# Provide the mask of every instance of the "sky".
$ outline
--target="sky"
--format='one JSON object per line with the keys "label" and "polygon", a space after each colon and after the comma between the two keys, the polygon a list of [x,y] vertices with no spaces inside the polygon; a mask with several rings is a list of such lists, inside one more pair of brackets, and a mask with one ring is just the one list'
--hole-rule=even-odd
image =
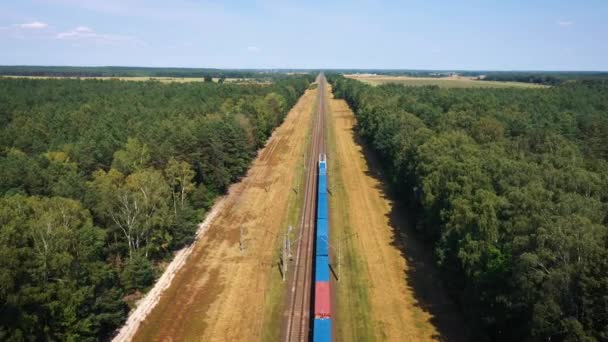
{"label": "sky", "polygon": [[608,70],[608,0],[409,0],[397,1],[265,0],[261,1],[139,0],[0,0],[0,65],[152,66],[156,67],[265,68],[298,68],[327,69],[331,68],[469,70]]}

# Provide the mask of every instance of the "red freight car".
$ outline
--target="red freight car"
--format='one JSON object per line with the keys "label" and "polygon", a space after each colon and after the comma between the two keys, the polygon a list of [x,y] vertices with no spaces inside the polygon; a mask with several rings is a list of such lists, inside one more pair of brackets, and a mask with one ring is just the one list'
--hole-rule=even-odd
{"label": "red freight car", "polygon": [[315,318],[330,318],[331,316],[330,284],[329,282],[316,282],[315,285],[315,309],[314,307]]}

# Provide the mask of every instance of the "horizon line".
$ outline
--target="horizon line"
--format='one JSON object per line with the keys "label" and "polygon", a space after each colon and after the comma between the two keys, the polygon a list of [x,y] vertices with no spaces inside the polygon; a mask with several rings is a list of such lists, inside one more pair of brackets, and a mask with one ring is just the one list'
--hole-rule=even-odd
{"label": "horizon line", "polygon": [[449,72],[545,72],[568,73],[608,73],[608,70],[578,69],[500,69],[482,68],[478,69],[458,68],[389,68],[367,67],[366,68],[356,67],[351,68],[347,67],[342,67],[338,68],[332,67],[327,67],[323,68],[317,67],[310,68],[292,67],[203,67],[181,66],[158,66],[124,65],[55,65],[23,64],[0,64],[0,68],[5,67],[25,67],[52,68],[57,67],[80,68],[131,68],[154,69],[183,69],[206,70],[232,70],[271,71],[275,70],[280,71],[287,70],[310,71],[358,71],[426,71]]}

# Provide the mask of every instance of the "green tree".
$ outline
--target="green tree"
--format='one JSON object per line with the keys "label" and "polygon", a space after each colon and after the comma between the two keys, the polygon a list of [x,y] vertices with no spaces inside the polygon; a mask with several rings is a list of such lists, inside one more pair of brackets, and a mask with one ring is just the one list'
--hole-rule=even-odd
{"label": "green tree", "polygon": [[[96,172],[90,186],[96,197],[94,210],[109,224],[117,228],[128,248],[128,253],[130,257],[137,251],[142,251],[146,257],[151,249],[155,251],[159,249],[166,248],[169,237],[164,229],[170,221],[168,204],[170,199],[170,190],[163,176],[159,171],[148,169],[138,171],[126,177],[112,168],[109,172],[101,171]],[[155,244],[150,243],[155,240]]]}
{"label": "green tree", "polygon": [[126,174],[132,173],[147,166],[150,160],[150,152],[147,146],[135,138],[129,138],[123,150],[119,150],[114,153],[114,159],[112,163],[112,167]]}
{"label": "green tree", "polygon": [[193,191],[195,187],[193,180],[195,173],[192,169],[191,165],[186,162],[178,161],[173,158],[170,158],[165,169],[164,173],[171,191],[174,215],[177,217],[179,207],[179,211],[183,210],[186,203],[186,196]]}
{"label": "green tree", "polygon": [[107,333],[109,326],[113,326],[125,316],[124,306],[113,289],[115,277],[104,262],[102,253],[105,236],[102,230],[93,226],[89,212],[76,201],[62,198],[48,198],[13,196],[0,199],[0,221],[2,225],[0,232],[0,270],[1,291],[0,334],[7,340],[94,340]]}
{"label": "green tree", "polygon": [[417,228],[432,243],[448,290],[463,307],[463,312],[470,325],[475,327],[473,339],[502,341],[525,340],[595,341],[608,339],[607,305],[608,215],[608,174],[600,137],[607,128],[605,111],[608,85],[605,81],[589,82],[569,82],[548,89],[442,89],[438,87],[407,87],[391,84],[374,87],[333,75],[330,79],[337,96],[345,99],[355,111],[358,120],[357,133],[378,156],[392,190],[408,203]]}

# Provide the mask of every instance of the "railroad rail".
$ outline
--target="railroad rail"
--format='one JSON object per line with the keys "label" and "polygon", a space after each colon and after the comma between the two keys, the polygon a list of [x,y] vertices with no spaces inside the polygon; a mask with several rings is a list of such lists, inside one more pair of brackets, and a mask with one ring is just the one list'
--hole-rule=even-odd
{"label": "railroad rail", "polygon": [[326,117],[325,110],[325,76],[321,73],[317,78],[317,105],[313,121],[312,138],[306,162],[306,178],[301,220],[300,222],[298,243],[295,262],[289,283],[288,303],[283,328],[283,340],[293,342],[309,341],[311,322],[311,299],[314,238],[316,219],[317,162],[320,153],[325,154],[325,121]]}

